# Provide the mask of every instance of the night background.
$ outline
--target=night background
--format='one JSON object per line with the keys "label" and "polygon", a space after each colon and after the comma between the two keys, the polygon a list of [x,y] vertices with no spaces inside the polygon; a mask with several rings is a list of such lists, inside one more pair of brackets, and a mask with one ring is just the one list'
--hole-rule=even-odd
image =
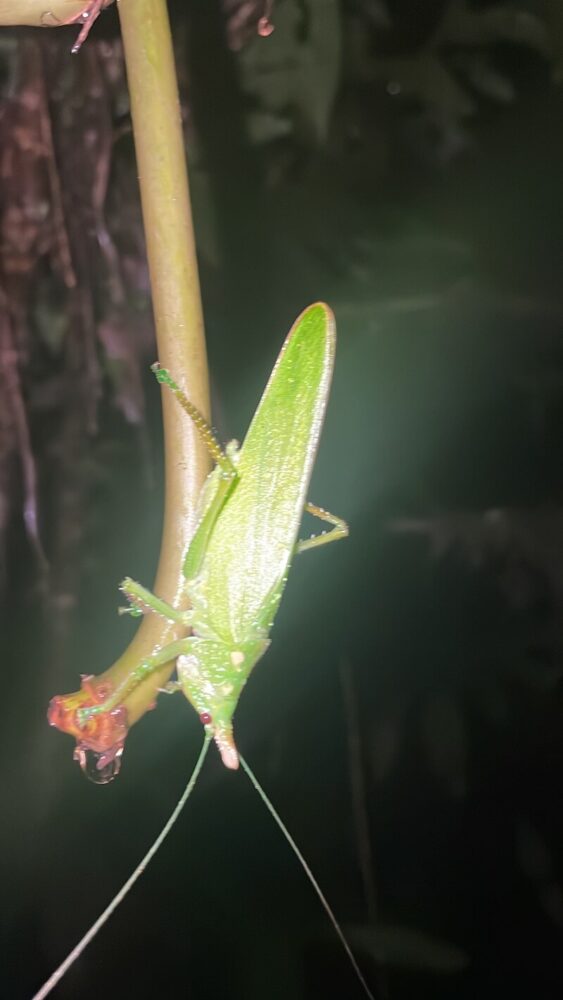
{"label": "night background", "polygon": [[[377,1000],[492,1000],[503,994],[555,1000],[563,993],[562,759],[563,755],[563,4],[558,0],[275,0],[270,38],[257,36],[264,0],[193,0],[170,4],[194,201],[215,421],[220,439],[242,438],[285,335],[305,305],[323,298],[335,310],[338,334],[335,377],[310,496],[350,522],[350,539],[295,560],[266,656],[251,677],[236,714],[237,742],[296,839],[337,914]],[[123,575],[151,584],[157,562],[162,512],[161,396],[148,370],[155,354],[135,163],[116,11],[101,15],[79,56],[68,56],[76,31],[0,30],[0,478],[2,910],[1,998],[30,998],[121,886],[161,828],[186,782],[201,743],[201,724],[183,697],[165,698],[129,733],[118,779],[105,787],[88,783],[72,760],[72,740],[46,725],[49,698],[78,688],[79,674],[100,674],[125,647],[137,624],[116,615]],[[101,997],[305,1000],[363,995],[309,882],[243,773],[227,772],[213,747],[198,786],[179,823],[140,883],[52,995],[83,1000]]]}

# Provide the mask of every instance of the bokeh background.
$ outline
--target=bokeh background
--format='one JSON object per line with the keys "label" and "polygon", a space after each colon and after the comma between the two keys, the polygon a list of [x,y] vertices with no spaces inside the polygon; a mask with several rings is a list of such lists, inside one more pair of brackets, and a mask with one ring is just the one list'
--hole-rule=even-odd
{"label": "bokeh background", "polygon": [[[562,764],[563,546],[563,183],[563,5],[557,0],[275,0],[270,38],[257,36],[263,0],[192,0],[171,4],[197,225],[216,426],[223,439],[242,436],[290,322],[308,302],[325,298],[336,312],[339,337],[335,381],[310,497],[350,521],[350,539],[295,562],[268,654],[251,679],[237,713],[237,740],[304,852],[345,929],[378,1000],[486,1000],[516,993],[555,1000],[563,988]],[[79,673],[101,673],[123,649],[135,625],[116,616],[118,582],[126,573],[150,584],[158,555],[162,499],[159,394],[147,370],[155,355],[126,89],[115,10],[101,16],[80,56],[68,58],[74,31],[3,31],[0,37],[0,544],[2,600],[1,783],[2,950],[0,996],[29,998],[127,877],[168,815],[191,769],[201,738],[200,724],[182,698],[163,699],[128,736],[121,775],[104,788],[87,783],[72,760],[72,741],[47,727],[45,713],[51,695],[76,689]],[[243,775],[226,773],[213,752],[187,812],[142,881],[54,995],[85,1000],[101,997],[302,1000],[362,996],[345,957],[299,866]]]}

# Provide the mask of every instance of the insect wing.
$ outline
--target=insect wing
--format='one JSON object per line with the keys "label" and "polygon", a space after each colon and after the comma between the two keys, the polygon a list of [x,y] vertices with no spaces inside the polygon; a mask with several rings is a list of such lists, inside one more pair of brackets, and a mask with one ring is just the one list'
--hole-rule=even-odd
{"label": "insect wing", "polygon": [[305,310],[295,323],[286,339],[243,443],[237,462],[239,480],[220,513],[209,542],[196,588],[205,599],[208,623],[216,634],[226,641],[245,641],[262,620],[269,603],[273,615],[282,591],[295,545],[323,421],[332,375],[335,346],[335,327],[333,314],[325,304],[316,304]]}

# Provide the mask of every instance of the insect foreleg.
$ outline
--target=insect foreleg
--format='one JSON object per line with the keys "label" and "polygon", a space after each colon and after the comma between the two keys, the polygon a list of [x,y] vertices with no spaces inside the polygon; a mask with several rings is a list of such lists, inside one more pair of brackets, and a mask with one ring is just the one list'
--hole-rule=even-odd
{"label": "insect foreleg", "polygon": [[127,576],[120,585],[120,590],[131,604],[130,608],[119,609],[121,613],[129,613],[135,616],[150,613],[154,613],[170,622],[189,627],[192,621],[192,610],[179,610],[157,596],[137,582]]}
{"label": "insect foreleg", "polygon": [[334,526],[331,530],[297,542],[295,551],[298,554],[313,548],[347,537],[349,533],[349,529],[347,523],[341,518],[329,512],[318,506],[308,502],[305,506],[305,510],[313,516]]}
{"label": "insect foreleg", "polygon": [[191,647],[191,638],[185,638],[168,644],[158,651],[141,662],[125,679],[115,690],[107,700],[97,705],[77,710],[79,724],[83,726],[94,716],[110,712],[122,704],[127,697],[148,677],[158,668],[188,652]]}

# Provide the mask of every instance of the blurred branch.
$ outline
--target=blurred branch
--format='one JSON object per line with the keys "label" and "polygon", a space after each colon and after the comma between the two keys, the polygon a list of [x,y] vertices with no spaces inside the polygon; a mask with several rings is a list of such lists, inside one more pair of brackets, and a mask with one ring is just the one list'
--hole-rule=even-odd
{"label": "blurred branch", "polygon": [[[35,27],[57,27],[71,23],[78,17],[87,5],[86,0],[0,0],[0,26],[17,25],[25,25]],[[113,0],[106,0],[106,6],[113,2]]]}
{"label": "blurred branch", "polygon": [[549,590],[557,607],[563,607],[563,574],[560,557],[563,535],[563,512],[562,507],[545,505],[534,509],[518,508],[491,508],[480,512],[452,511],[429,517],[401,517],[390,520],[388,528],[392,533],[422,537],[429,541],[434,558],[439,559],[452,550],[458,550],[471,568],[480,569],[488,565],[495,566],[502,582],[502,588],[512,606],[522,607],[532,602],[535,591],[531,582],[526,584],[522,577],[523,570],[540,574],[549,583]]}

